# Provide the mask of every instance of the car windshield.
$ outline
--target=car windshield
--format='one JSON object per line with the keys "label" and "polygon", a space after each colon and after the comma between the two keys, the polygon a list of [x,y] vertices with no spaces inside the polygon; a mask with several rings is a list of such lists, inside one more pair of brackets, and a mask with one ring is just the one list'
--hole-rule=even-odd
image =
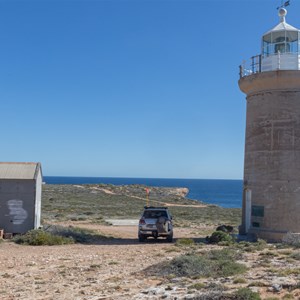
{"label": "car windshield", "polygon": [[144,212],[144,218],[156,218],[163,217],[167,218],[168,216],[167,217],[167,213],[164,209],[164,211],[156,211],[158,210],[153,211],[155,210],[151,211],[148,210]]}

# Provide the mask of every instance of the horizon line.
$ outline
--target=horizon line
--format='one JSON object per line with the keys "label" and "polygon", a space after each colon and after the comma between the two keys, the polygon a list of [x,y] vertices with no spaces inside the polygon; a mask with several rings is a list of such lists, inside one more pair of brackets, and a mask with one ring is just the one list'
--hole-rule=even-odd
{"label": "horizon line", "polygon": [[172,177],[174,178],[168,177],[123,177],[105,176],[77,176],[59,175],[45,175],[42,177],[58,177],[85,178],[102,178],[121,179],[154,179],[173,180],[243,180],[243,178],[234,179],[210,178],[178,178]]}

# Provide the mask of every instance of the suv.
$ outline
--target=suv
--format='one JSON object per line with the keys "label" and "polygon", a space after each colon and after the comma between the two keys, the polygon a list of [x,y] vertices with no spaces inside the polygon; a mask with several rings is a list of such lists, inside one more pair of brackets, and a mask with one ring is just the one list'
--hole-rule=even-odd
{"label": "suv", "polygon": [[149,237],[153,237],[156,239],[159,237],[165,237],[168,242],[173,242],[173,230],[172,217],[167,207],[145,207],[143,212],[139,221],[138,237],[140,242],[144,241]]}

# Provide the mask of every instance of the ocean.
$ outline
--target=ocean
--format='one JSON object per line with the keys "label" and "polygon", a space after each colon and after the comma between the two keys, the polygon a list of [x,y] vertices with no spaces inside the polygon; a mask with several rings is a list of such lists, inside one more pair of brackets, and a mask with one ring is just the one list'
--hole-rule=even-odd
{"label": "ocean", "polygon": [[151,186],[164,187],[185,187],[189,189],[189,193],[186,198],[188,198],[205,202],[209,204],[213,204],[228,208],[241,208],[242,204],[242,198],[243,180],[221,180],[199,179],[169,179],[135,178],[119,178],[97,177],[72,177],[44,176],[44,181],[48,184],[97,184],[101,183],[106,184],[120,185],[137,184],[142,184],[151,187]]}

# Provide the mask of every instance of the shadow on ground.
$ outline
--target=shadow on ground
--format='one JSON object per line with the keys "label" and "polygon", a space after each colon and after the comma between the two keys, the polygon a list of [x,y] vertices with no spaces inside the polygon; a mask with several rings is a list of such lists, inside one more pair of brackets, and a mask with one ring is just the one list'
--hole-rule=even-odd
{"label": "shadow on ground", "polygon": [[[177,243],[175,242],[181,238],[175,238],[174,237],[173,242],[169,242],[165,239],[157,238],[159,239],[149,238],[143,242],[138,242],[140,241],[136,238],[104,238],[106,239],[101,238],[97,239],[96,236],[93,240],[82,242],[78,242],[79,244],[96,245],[138,245],[136,244],[147,245],[160,244],[171,245]],[[192,238],[192,239],[196,244],[199,243],[207,243],[205,239],[206,238]]]}

